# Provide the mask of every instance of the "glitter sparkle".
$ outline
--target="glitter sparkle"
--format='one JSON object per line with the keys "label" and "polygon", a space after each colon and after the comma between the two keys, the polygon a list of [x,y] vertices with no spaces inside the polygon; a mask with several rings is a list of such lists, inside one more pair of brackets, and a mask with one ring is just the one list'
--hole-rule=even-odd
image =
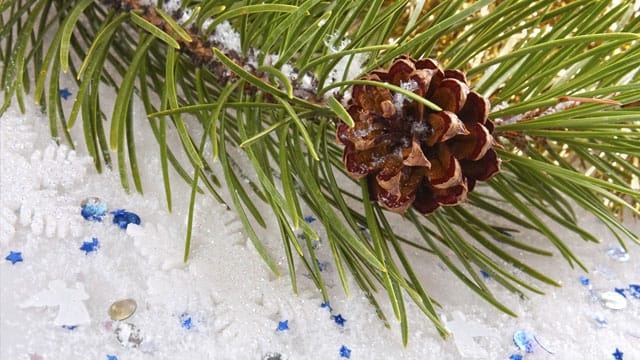
{"label": "glitter sparkle", "polygon": [[87,255],[91,252],[97,251],[99,247],[99,242],[97,238],[92,238],[92,242],[83,242],[83,244],[79,249],[83,251],[85,251],[85,255]]}
{"label": "glitter sparkle", "polygon": [[4,258],[7,260],[12,262],[11,263],[15,265],[18,262],[23,262],[22,252],[18,252],[10,251],[10,254]]}

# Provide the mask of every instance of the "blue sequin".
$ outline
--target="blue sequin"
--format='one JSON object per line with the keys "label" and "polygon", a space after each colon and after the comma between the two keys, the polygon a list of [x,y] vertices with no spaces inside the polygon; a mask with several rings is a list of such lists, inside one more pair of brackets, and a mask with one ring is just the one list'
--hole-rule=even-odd
{"label": "blue sequin", "polygon": [[99,198],[87,198],[81,205],[81,214],[84,219],[91,221],[101,222],[103,218],[107,212],[107,203]]}
{"label": "blue sequin", "polygon": [[313,216],[307,216],[305,217],[304,218],[305,222],[310,223],[314,222],[315,220],[316,222],[316,218]]}
{"label": "blue sequin", "polygon": [[640,285],[634,284],[630,284],[627,290],[628,290],[629,295],[630,295],[635,298],[640,299]]}
{"label": "blue sequin", "polygon": [[107,355],[107,360],[118,360],[117,356],[113,355]]}
{"label": "blue sequin", "polygon": [[62,328],[64,328],[68,330],[74,330],[79,326],[75,325],[63,325]]}
{"label": "blue sequin", "polygon": [[527,332],[523,330],[519,330],[514,333],[513,338],[514,343],[519,349],[524,351],[530,353],[534,351],[534,339],[532,335]]}
{"label": "blue sequin", "polygon": [[520,354],[512,354],[509,358],[509,360],[522,360],[523,358],[524,357]]}
{"label": "blue sequin", "polygon": [[579,278],[582,285],[587,286],[591,283],[590,282],[589,278],[588,278],[584,276],[580,276],[580,278]]}
{"label": "blue sequin", "polygon": [[140,217],[134,213],[125,211],[124,209],[118,209],[120,210],[115,210],[110,213],[114,215],[113,223],[118,225],[122,229],[127,229],[128,225],[132,223],[138,225],[141,223]]}
{"label": "blue sequin", "polygon": [[350,358],[351,353],[351,349],[350,349],[344,345],[342,345],[342,346],[340,349],[340,356],[344,358]]}

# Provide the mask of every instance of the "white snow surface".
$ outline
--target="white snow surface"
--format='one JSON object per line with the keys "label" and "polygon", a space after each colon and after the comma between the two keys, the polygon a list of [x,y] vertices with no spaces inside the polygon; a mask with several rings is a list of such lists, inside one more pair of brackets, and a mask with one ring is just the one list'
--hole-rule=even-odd
{"label": "white snow surface", "polygon": [[[434,257],[426,255],[416,262],[418,252],[406,248],[429,293],[442,304],[441,315],[447,319],[454,338],[441,339],[429,321],[408,298],[409,342],[406,349],[402,344],[399,326],[383,293],[378,298],[391,322],[387,330],[353,280],[350,297],[345,295],[339,282],[328,245],[321,241],[316,251],[323,264],[333,313],[320,306],[323,300],[301,265],[298,269],[299,294],[293,294],[275,220],[266,206],[259,205],[270,227],[259,235],[278,264],[282,277],[277,277],[269,271],[249,241],[236,214],[206,196],[198,196],[190,260],[186,265],[182,262],[189,188],[172,172],[173,212],[166,208],[157,146],[138,104],[134,110],[136,141],[145,195],[124,193],[116,170],[98,174],[80,143],[77,151],[55,144],[50,138],[47,119],[31,104],[22,115],[14,104],[0,119],[0,288],[0,359],[107,359],[111,355],[121,359],[273,359],[279,353],[282,359],[341,359],[340,349],[343,345],[351,350],[350,359],[508,359],[513,354],[523,354],[525,359],[612,359],[617,348],[627,360],[640,358],[640,300],[627,295],[627,306],[620,310],[605,308],[592,294],[640,284],[640,247],[631,243],[629,260],[624,263],[607,256],[607,249],[617,245],[614,237],[592,217],[579,212],[580,226],[598,236],[602,244],[585,243],[572,234],[561,235],[591,272],[571,269],[559,254],[551,258],[511,252],[562,283],[559,289],[529,280],[548,294],[519,299],[489,279],[487,285],[503,303],[520,316],[516,318],[505,315],[475,295]],[[70,299],[65,308],[82,301],[89,314],[90,322],[71,330],[55,324],[59,306],[20,306],[60,280],[69,289],[81,288],[88,296],[87,300]],[[80,204],[86,197],[99,197],[108,203],[109,210],[124,209],[140,215],[142,223],[123,230],[112,223],[110,214],[101,222],[86,221],[80,214]],[[120,322],[111,321],[106,311],[114,301],[133,298],[139,306],[133,316]],[[538,345],[532,353],[519,352],[511,337],[518,330],[530,331],[551,354]],[[115,329],[121,328],[121,338],[138,329],[143,340],[139,347],[120,345]],[[525,232],[518,239],[541,247],[550,248],[540,235]],[[94,237],[101,243],[97,251],[86,253],[79,248]],[[14,264],[4,259],[12,251],[22,251],[23,261]],[[81,123],[72,130],[75,140],[82,142]],[[627,223],[635,232],[640,230],[638,222],[628,218]],[[333,320],[331,314],[347,319],[342,327]],[[589,277],[591,286],[581,285],[580,275]],[[191,317],[191,329],[181,326],[181,321]],[[277,331],[280,322],[288,321],[288,330]],[[593,318],[606,319],[607,325],[601,328]],[[310,225],[320,231],[317,220]]]}

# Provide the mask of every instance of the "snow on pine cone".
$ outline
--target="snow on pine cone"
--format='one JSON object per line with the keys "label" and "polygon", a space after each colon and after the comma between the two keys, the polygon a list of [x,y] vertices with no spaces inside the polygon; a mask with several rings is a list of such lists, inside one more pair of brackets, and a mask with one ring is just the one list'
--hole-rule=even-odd
{"label": "snow on pine cone", "polygon": [[474,91],[470,91],[464,73],[457,70],[442,70],[435,60],[427,59],[415,60],[408,57],[401,57],[396,59],[388,71],[376,69],[363,79],[392,84],[410,91],[439,106],[443,110],[437,112],[401,94],[381,87],[366,85],[355,85],[347,109],[355,124],[353,129],[341,121],[337,128],[337,138],[344,146],[343,161],[348,173],[356,179],[367,177],[371,199],[393,211],[403,214],[411,205],[423,214],[433,213],[440,205],[455,205],[466,200],[467,193],[473,189],[477,181],[486,181],[499,171],[500,161],[494,148],[496,144],[493,137],[494,124],[488,118],[490,102]]}

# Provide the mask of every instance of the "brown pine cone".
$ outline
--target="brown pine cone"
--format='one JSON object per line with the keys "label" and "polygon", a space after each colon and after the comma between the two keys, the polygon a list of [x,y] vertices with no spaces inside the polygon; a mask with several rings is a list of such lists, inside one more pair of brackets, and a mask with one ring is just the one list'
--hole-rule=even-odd
{"label": "brown pine cone", "polygon": [[390,210],[402,213],[411,205],[423,214],[432,213],[441,205],[455,205],[466,199],[467,193],[474,188],[476,181],[488,180],[499,171],[500,162],[494,149],[496,144],[492,135],[495,125],[487,118],[490,107],[489,101],[474,91],[470,91],[464,73],[457,70],[442,70],[435,60],[427,59],[415,60],[408,57],[401,57],[396,59],[388,71],[376,70],[366,76],[366,80],[389,83],[410,91],[438,105],[443,111],[437,112],[402,95],[381,87],[365,85],[355,85],[347,109],[356,125],[352,128],[341,122],[337,128],[337,138],[344,146],[343,161],[349,174],[357,179],[367,176],[371,198]]}

